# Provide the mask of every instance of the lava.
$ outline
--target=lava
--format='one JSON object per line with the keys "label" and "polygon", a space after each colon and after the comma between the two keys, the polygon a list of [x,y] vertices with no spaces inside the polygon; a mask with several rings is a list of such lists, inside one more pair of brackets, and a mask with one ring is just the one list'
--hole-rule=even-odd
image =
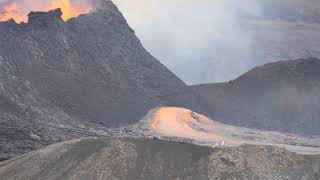
{"label": "lava", "polygon": [[203,115],[194,112],[188,109],[173,107],[164,107],[158,109],[154,115],[150,124],[150,129],[159,135],[166,137],[170,137],[185,138],[210,144],[212,142],[227,146],[235,146],[243,144],[264,145],[274,145],[284,147],[288,150],[293,152],[305,154],[320,154],[320,136],[311,138],[301,136],[294,134],[290,134],[272,131],[264,131],[256,129],[227,125],[211,119]]}
{"label": "lava", "polygon": [[[14,19],[17,23],[24,22],[28,22],[28,19],[27,14],[31,11],[47,11],[59,8],[61,9],[63,13],[62,18],[63,20],[67,20],[73,17],[76,17],[81,14],[85,14],[91,12],[92,10],[92,5],[91,0],[86,0],[88,1],[83,2],[79,0],[51,0],[47,2],[36,3],[33,1],[28,0],[20,1],[16,1],[18,0],[14,1],[11,1],[7,3],[6,3],[0,7],[0,21],[5,21],[10,19]],[[26,4],[34,4],[31,6],[26,6]]]}
{"label": "lava", "polygon": [[46,10],[56,9],[57,8],[61,8],[61,9],[63,13],[62,18],[65,20],[67,20],[73,17],[75,17],[81,14],[89,13],[92,9],[90,5],[90,7],[72,6],[70,0],[61,0],[57,1],[53,1]]}
{"label": "lava", "polygon": [[203,141],[210,141],[221,142],[232,145],[241,143],[234,139],[231,139],[223,135],[219,134],[219,130],[214,133],[215,129],[215,123],[208,118],[202,115],[195,113],[188,109],[180,108],[166,107],[168,108],[160,108],[156,113],[154,117],[151,125],[151,129],[152,129],[159,134],[164,136],[179,137],[193,139]]}

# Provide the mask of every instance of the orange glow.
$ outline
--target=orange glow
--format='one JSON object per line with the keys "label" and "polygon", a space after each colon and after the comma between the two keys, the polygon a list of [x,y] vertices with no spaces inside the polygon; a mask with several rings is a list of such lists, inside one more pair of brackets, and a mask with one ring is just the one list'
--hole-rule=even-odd
{"label": "orange glow", "polygon": [[[190,111],[192,110],[176,107],[165,107],[158,109],[154,115],[150,124],[150,129],[155,133],[162,136],[169,137],[187,138],[188,139],[199,141],[205,144],[208,143],[212,145],[211,143],[216,143],[216,145],[229,146],[237,146],[242,144],[267,145],[274,145],[285,148],[290,151],[305,154],[320,154],[320,137],[308,138],[297,135],[270,131],[264,131],[256,129],[252,129],[243,127],[238,127],[224,124],[197,113]],[[297,145],[290,145],[295,144]]]}
{"label": "orange glow", "polygon": [[67,20],[73,17],[77,17],[78,15],[83,14],[89,13],[92,9],[92,6],[87,4],[85,5],[79,5],[74,3],[73,4],[71,0],[53,0],[48,3],[50,4],[45,4],[41,7],[39,7],[35,9],[28,9],[23,7],[23,5],[20,5],[15,2],[8,3],[2,7],[3,11],[4,11],[0,16],[0,21],[5,21],[10,19],[14,19],[17,23],[23,22],[27,22],[28,20],[27,14],[31,11],[47,11],[59,8],[61,9],[63,13],[62,18],[63,20]]}
{"label": "orange glow", "polygon": [[[223,142],[230,145],[235,145],[241,143],[234,139],[229,138],[221,134],[217,130],[214,134],[215,128],[215,123],[208,118],[202,115],[195,113],[190,110],[182,108],[166,107],[168,108],[160,108],[156,113],[151,124],[151,129],[159,134],[164,136],[175,137],[179,137],[193,139],[203,141],[208,141]],[[198,128],[203,130],[196,129]]]}
{"label": "orange glow", "polygon": [[76,17],[81,14],[89,13],[92,9],[91,7],[80,7],[72,6],[70,0],[59,0],[51,2],[51,3],[45,11],[48,10],[56,9],[57,8],[61,8],[63,15],[62,16],[63,20],[67,20],[73,17]]}
{"label": "orange glow", "polygon": [[27,21],[27,17],[20,14],[17,8],[17,4],[14,2],[12,3],[7,4],[2,8],[4,9],[4,13],[2,14],[0,14],[0,21],[5,21],[10,19],[14,19],[17,22],[25,22]]}

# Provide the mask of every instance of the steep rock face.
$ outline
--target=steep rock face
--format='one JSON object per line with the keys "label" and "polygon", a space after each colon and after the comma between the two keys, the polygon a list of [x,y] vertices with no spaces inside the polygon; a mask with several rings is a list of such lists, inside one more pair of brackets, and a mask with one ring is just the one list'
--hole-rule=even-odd
{"label": "steep rock face", "polygon": [[[29,22],[25,24],[17,24],[12,20],[5,22],[0,22],[0,110],[1,114],[0,133],[0,152],[6,154],[15,150],[20,143],[18,152],[25,147],[18,141],[23,140],[28,141],[32,149],[45,144],[78,137],[97,134],[96,129],[135,122],[145,115],[151,108],[162,105],[177,106],[185,106],[200,111],[204,109],[202,103],[194,92],[172,73],[145,50],[124,18],[111,1],[100,1],[94,12],[71,19],[65,22],[61,19],[62,10],[58,9],[48,12],[33,12],[29,14]],[[26,136],[20,135],[20,131],[25,132]],[[29,151],[28,149],[21,152]]]}
{"label": "steep rock face", "polygon": [[316,180],[319,176],[320,157],[316,155],[311,156],[294,154],[286,151],[280,148],[269,146],[243,146],[232,148],[212,148],[182,143],[154,140],[132,139],[124,139],[90,138],[56,144],[24,155],[12,160],[7,161],[0,163],[0,174],[3,179],[60,179],[84,179],[88,180],[93,179],[175,179],[199,179],[203,180],[210,179],[305,179]]}
{"label": "steep rock face", "polygon": [[288,61],[281,61],[264,65],[253,69],[235,80],[228,83],[212,84],[193,86],[194,90],[208,100],[211,109],[215,114],[216,118],[221,121],[231,124],[271,130],[276,130],[304,134],[319,134],[320,130],[320,94],[320,60],[312,58],[308,59],[304,59]]}

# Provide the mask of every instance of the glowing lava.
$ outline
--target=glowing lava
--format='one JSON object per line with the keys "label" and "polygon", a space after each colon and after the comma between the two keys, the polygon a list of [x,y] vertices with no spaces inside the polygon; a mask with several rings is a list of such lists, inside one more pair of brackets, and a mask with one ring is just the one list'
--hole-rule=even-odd
{"label": "glowing lava", "polygon": [[290,134],[271,131],[264,131],[256,129],[252,129],[243,127],[238,127],[224,124],[197,113],[187,109],[174,107],[164,107],[157,110],[151,122],[150,127],[156,134],[167,137],[172,137],[185,138],[203,142],[204,143],[221,143],[221,145],[231,146],[235,146],[243,144],[264,145],[274,145],[284,147],[290,151],[305,154],[320,154],[320,136],[311,138],[307,137],[303,137],[295,134]]}
{"label": "glowing lava", "polygon": [[73,6],[70,1],[71,0],[60,0],[58,1],[53,1],[46,10],[56,9],[57,8],[61,8],[61,9],[63,13],[62,18],[65,20],[67,20],[73,17],[76,17],[81,14],[89,13],[92,9],[93,8],[89,7]]}
{"label": "glowing lava", "polygon": [[160,108],[156,113],[151,124],[151,128],[159,134],[164,136],[179,137],[193,139],[203,141],[209,141],[222,142],[230,145],[239,144],[235,139],[231,139],[227,137],[222,135],[217,130],[217,133],[211,133],[215,131],[215,123],[208,118],[202,115],[195,113],[190,110],[182,108],[167,107],[165,108]]}
{"label": "glowing lava", "polygon": [[[77,17],[78,15],[83,14],[89,13],[92,9],[92,5],[90,0],[86,1],[86,3],[80,3],[76,1],[78,0],[53,0],[49,1],[46,3],[38,3],[38,4],[33,1],[27,0],[23,0],[25,1],[15,1],[4,4],[3,7],[0,7],[0,21],[5,21],[10,19],[14,19],[17,23],[23,22],[27,22],[28,20],[27,14],[31,11],[47,11],[59,8],[62,10],[63,14],[62,16],[63,20],[67,20],[73,17]],[[26,6],[24,5],[29,3],[30,4],[36,4],[32,6]]]}

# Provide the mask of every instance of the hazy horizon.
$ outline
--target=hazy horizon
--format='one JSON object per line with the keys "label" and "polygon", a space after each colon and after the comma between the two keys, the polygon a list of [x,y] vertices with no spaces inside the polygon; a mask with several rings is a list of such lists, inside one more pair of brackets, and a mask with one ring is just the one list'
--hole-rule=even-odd
{"label": "hazy horizon", "polygon": [[[314,6],[308,6],[317,3],[313,0],[309,0],[302,2],[296,0],[292,1],[284,0],[277,1],[255,0],[244,0],[240,1],[230,0],[201,0],[203,1],[191,0],[186,1],[180,0],[169,1],[149,0],[114,0],[132,28],[133,28],[147,50],[187,83],[192,84],[229,81],[244,73],[254,67],[266,63],[286,59],[306,58],[310,56],[318,56],[320,53],[313,46],[318,39],[308,35],[316,32],[311,32],[305,31],[306,34],[301,34],[301,29],[317,29],[318,25],[310,27],[304,22],[310,19],[313,15],[310,10]],[[296,36],[304,36],[300,42]],[[316,12],[317,8],[312,10]]]}
{"label": "hazy horizon", "polygon": [[[256,16],[261,13],[261,9],[257,3],[250,3],[250,7],[246,6],[250,1],[242,2],[227,0],[207,0],[199,1],[191,0],[187,1],[179,0],[170,1],[144,0],[139,0],[134,2],[129,0],[114,0],[130,25],[135,29],[138,36],[146,48],[157,58],[168,67],[188,84],[211,82],[226,81],[234,78],[247,70],[244,59],[235,60],[225,56],[240,56],[244,57],[247,52],[251,50],[251,36],[240,26],[240,11]],[[210,74],[203,69],[210,67],[216,69],[214,74]],[[218,59],[229,59],[229,61],[221,61]],[[209,80],[205,76],[210,76]],[[241,43],[241,46],[236,45]]]}

